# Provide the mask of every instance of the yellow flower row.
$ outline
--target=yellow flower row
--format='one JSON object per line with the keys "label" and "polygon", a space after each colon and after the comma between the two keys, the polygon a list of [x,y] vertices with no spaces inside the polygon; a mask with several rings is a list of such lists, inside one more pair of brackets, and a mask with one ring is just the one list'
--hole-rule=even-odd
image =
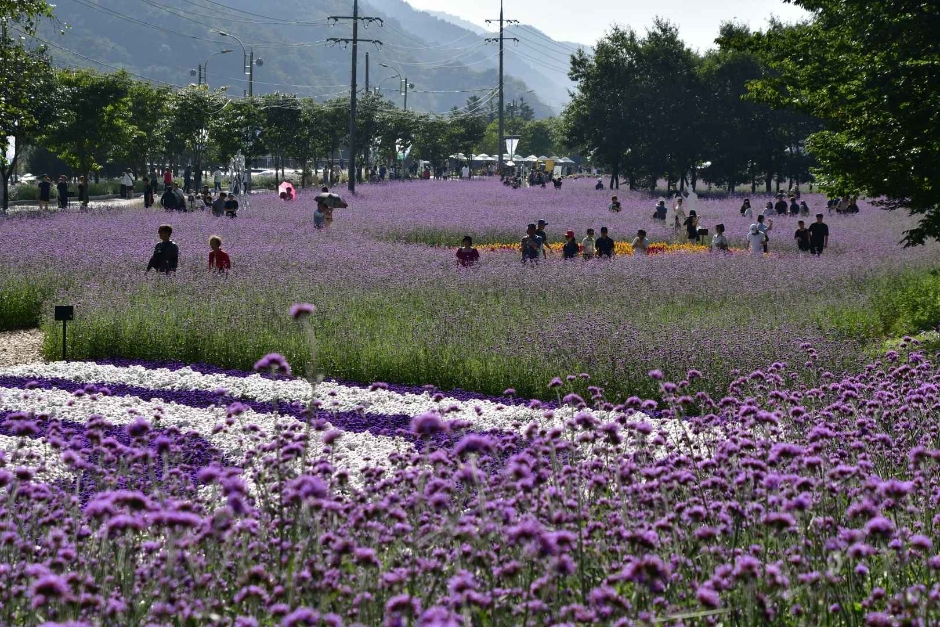
{"label": "yellow flower row", "polygon": [[[685,253],[708,253],[710,249],[706,246],[698,244],[684,243],[672,244],[664,242],[657,242],[649,245],[647,251],[647,255],[651,255]],[[519,244],[500,243],[496,244],[484,244],[477,247],[482,251],[488,252],[499,251],[519,251]],[[615,242],[615,255],[633,255],[634,251],[633,247],[630,243],[624,242]],[[560,248],[557,244],[554,248]]]}

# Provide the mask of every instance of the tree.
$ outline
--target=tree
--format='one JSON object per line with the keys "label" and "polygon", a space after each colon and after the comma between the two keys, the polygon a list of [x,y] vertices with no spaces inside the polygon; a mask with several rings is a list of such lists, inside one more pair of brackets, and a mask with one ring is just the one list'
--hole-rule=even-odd
{"label": "tree", "polygon": [[824,190],[840,194],[863,194],[877,199],[886,209],[905,209],[921,217],[917,226],[905,233],[905,246],[920,245],[931,239],[940,239],[940,125],[937,116],[937,103],[940,99],[940,3],[898,0],[792,0],[812,13],[812,19],[792,27],[773,22],[766,32],[745,36],[735,34],[723,38],[721,45],[756,54],[773,72],[749,84],[750,97],[778,108],[792,108],[825,120],[827,127],[808,138],[807,148],[820,162],[816,175]]}
{"label": "tree", "polygon": [[641,50],[640,41],[631,29],[625,30],[615,26],[607,36],[598,42],[592,58],[580,49],[572,57],[569,78],[577,84],[577,89],[563,115],[566,142],[591,156],[594,163],[608,168],[611,174],[610,188],[619,188],[620,175],[631,147],[637,144],[641,125],[638,120],[640,111],[639,86],[641,78]]}
{"label": "tree", "polygon": [[263,122],[262,138],[269,152],[274,157],[275,171],[281,170],[281,177],[285,176],[284,171],[285,165],[284,160],[290,150],[292,140],[300,122],[301,107],[297,95],[275,93],[262,96]]}
{"label": "tree", "polygon": [[86,176],[99,170],[114,159],[132,139],[135,129],[132,125],[128,95],[132,85],[131,77],[125,72],[102,74],[86,70],[63,70],[56,76],[55,115],[51,122],[44,130],[44,145],[56,152],[79,174]]}
{"label": "tree", "polygon": [[164,122],[168,114],[169,89],[156,87],[144,82],[132,81],[127,94],[129,118],[132,128],[127,143],[119,147],[119,157],[129,164],[136,174],[148,172],[156,155],[155,148],[163,143],[160,132],[165,126]]}
{"label": "tree", "polygon": [[229,104],[221,90],[210,91],[208,87],[191,85],[173,93],[169,105],[167,139],[171,142],[179,144],[183,151],[190,156],[193,174],[195,187],[200,187],[205,158],[210,145],[210,130],[223,111]]}
{"label": "tree", "polygon": [[469,165],[471,161],[474,147],[482,141],[486,131],[487,123],[482,113],[474,112],[470,113],[456,113],[447,121],[448,137],[448,142],[454,152],[464,154]]}
{"label": "tree", "polygon": [[310,168],[311,162],[315,163],[319,155],[324,148],[324,144],[321,140],[324,121],[325,117],[323,108],[310,98],[300,100],[300,109],[299,124],[288,146],[288,155],[297,161],[301,169],[301,187],[305,188],[308,180],[312,175]]}
{"label": "tree", "polygon": [[8,36],[5,29],[0,38],[0,115],[0,176],[2,183],[0,190],[0,211],[5,213],[8,207],[9,181],[15,171],[25,147],[34,142],[52,113],[53,70],[44,52],[29,50]]}
{"label": "tree", "polygon": [[444,164],[450,152],[449,142],[447,137],[448,131],[448,123],[445,119],[434,116],[422,116],[415,132],[412,154],[430,162],[432,168],[436,169]]}
{"label": "tree", "polygon": [[220,163],[228,163],[239,150],[244,155],[246,167],[250,166],[256,158],[262,154],[265,149],[262,139],[264,117],[257,99],[238,99],[230,102],[210,123],[210,130],[215,156]]}
{"label": "tree", "polygon": [[526,123],[521,132],[520,147],[523,154],[534,154],[537,156],[545,155],[546,156],[558,154],[555,139],[555,128],[558,122],[555,118],[549,118],[541,120],[534,120]]}

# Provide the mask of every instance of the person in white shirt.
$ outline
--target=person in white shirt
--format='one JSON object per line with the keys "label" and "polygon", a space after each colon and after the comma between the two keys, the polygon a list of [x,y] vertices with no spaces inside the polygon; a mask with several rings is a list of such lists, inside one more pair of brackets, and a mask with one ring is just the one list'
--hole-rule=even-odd
{"label": "person in white shirt", "polygon": [[641,229],[637,233],[637,237],[632,242],[632,246],[634,251],[634,255],[640,254],[644,255],[648,254],[649,241],[646,237],[646,231]]}
{"label": "person in white shirt", "polygon": [[757,224],[752,224],[749,229],[749,232],[747,236],[748,247],[752,256],[756,256],[760,257],[763,255],[764,237],[763,233],[760,232]]}
{"label": "person in white shirt", "polygon": [[215,191],[221,191],[222,187],[222,182],[223,176],[221,170],[217,168],[213,173],[214,187]]}
{"label": "person in white shirt", "polygon": [[133,199],[133,189],[134,181],[132,176],[129,170],[124,172],[121,183],[125,188],[125,198],[129,199]]}
{"label": "person in white shirt", "polygon": [[674,227],[677,233],[686,220],[686,215],[683,202],[684,200],[682,196],[678,196],[673,210],[674,214]]}
{"label": "person in white shirt", "polygon": [[589,228],[586,232],[586,236],[582,241],[582,254],[584,259],[593,259],[596,255],[596,241],[594,235],[594,228]]}
{"label": "person in white shirt", "polygon": [[715,226],[716,233],[713,238],[711,246],[713,251],[720,251],[727,252],[729,249],[729,239],[724,235],[725,227],[722,223]]}
{"label": "person in white shirt", "polygon": [[769,237],[767,233],[773,228],[773,220],[769,219],[765,224],[765,216],[761,215],[756,219],[758,220],[757,225],[759,232],[764,236],[763,247],[763,252],[768,253],[768,247]]}
{"label": "person in white shirt", "polygon": [[763,212],[763,217],[768,218],[777,215],[773,203],[770,201],[768,201]]}

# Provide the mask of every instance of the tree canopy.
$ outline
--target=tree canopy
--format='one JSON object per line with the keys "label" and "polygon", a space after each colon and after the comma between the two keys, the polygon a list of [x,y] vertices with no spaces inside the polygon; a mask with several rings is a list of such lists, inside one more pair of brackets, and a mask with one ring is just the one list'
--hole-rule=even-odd
{"label": "tree canopy", "polygon": [[904,208],[921,217],[918,225],[905,234],[905,245],[918,245],[940,237],[940,124],[940,3],[917,0],[790,0],[813,14],[811,20],[792,26],[773,22],[765,32],[750,34],[727,32],[720,41],[722,46],[756,55],[770,71],[748,84],[752,101],[803,112],[826,121],[826,128],[811,135],[805,143],[809,151],[819,162],[817,177],[824,188],[834,194],[861,194],[878,199],[888,209]]}

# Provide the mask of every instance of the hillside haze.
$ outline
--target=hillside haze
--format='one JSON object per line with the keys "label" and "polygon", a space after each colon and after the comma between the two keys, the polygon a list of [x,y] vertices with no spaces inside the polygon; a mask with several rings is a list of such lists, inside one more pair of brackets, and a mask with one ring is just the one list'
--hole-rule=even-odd
{"label": "hillside haze", "polygon": [[[68,0],[56,6],[56,18],[67,27],[63,36],[55,25],[44,25],[39,36],[51,44],[50,51],[59,65],[110,71],[112,65],[150,79],[180,86],[197,81],[190,73],[214,53],[229,48],[232,52],[213,56],[208,65],[208,83],[213,87],[227,87],[230,93],[240,95],[247,90],[247,79],[242,72],[242,49],[233,38],[220,35],[221,30],[239,38],[263,63],[255,69],[254,93],[295,93],[323,100],[348,95],[351,56],[348,46],[328,43],[327,38],[352,38],[350,21],[331,24],[328,16],[350,16],[353,4],[345,0],[270,0],[262,4],[248,0]],[[471,95],[495,103],[495,88],[498,83],[498,47],[485,41],[486,33],[413,8],[402,0],[372,0],[360,2],[360,15],[382,18],[385,25],[360,23],[359,38],[380,40],[383,44],[359,43],[358,87],[365,88],[365,56],[370,53],[369,84],[399,106],[404,105],[399,89],[398,71],[414,86],[408,93],[408,109],[441,113],[464,106]],[[555,41],[527,26],[508,29],[506,35],[520,38],[518,45],[507,41],[505,58],[507,102],[522,95],[540,117],[557,114],[567,100],[567,55],[577,46]]]}

